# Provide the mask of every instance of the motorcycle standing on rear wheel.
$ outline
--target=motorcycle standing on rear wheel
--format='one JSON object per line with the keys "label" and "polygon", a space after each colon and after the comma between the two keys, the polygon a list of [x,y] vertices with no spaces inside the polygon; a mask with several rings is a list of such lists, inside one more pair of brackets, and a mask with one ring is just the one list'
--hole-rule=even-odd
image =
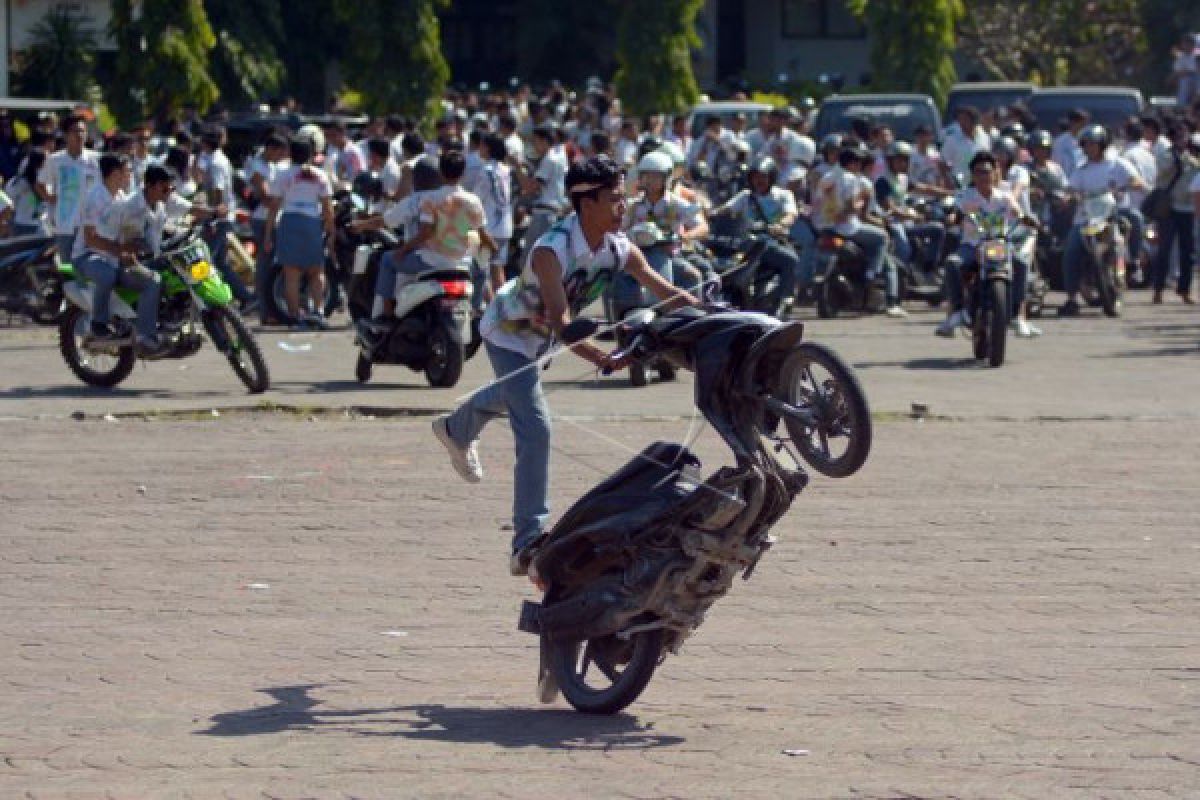
{"label": "motorcycle standing on rear wheel", "polygon": [[[619,356],[639,361],[661,357],[696,374],[695,404],[734,453],[736,464],[702,478],[700,461],[685,446],[660,442],[649,447],[567,510],[534,556],[529,575],[544,592],[541,603],[524,603],[518,628],[540,637],[539,699],[551,703],[560,691],[574,708],[586,713],[614,714],[638,699],[667,653],[676,653],[739,574],[748,579],[765,552],[776,542],[769,532],[809,481],[799,457],[825,476],[844,477],[856,473],[869,455],[872,433],[868,403],[854,374],[834,352],[816,343],[802,342],[803,324],[785,323],[763,314],[709,306],[683,309],[656,318],[650,311],[628,321],[627,346]],[[564,342],[580,341],[596,332],[595,322],[577,319],[563,331]],[[787,449],[797,467],[785,467],[774,455]]]}
{"label": "motorcycle standing on rear wheel", "polygon": [[[198,226],[186,229],[163,242],[161,254],[146,264],[162,275],[157,334],[167,349],[155,359],[182,359],[196,354],[202,347],[206,333],[251,394],[264,392],[270,387],[269,371],[257,342],[234,306],[232,292],[212,263],[212,258]],[[59,322],[60,353],[73,373],[90,386],[113,388],[129,376],[139,357],[135,347],[133,326],[140,297],[136,290],[115,288],[110,305],[113,325],[119,330],[116,338],[96,341],[90,337],[94,287],[70,265],[60,264],[66,305]]]}

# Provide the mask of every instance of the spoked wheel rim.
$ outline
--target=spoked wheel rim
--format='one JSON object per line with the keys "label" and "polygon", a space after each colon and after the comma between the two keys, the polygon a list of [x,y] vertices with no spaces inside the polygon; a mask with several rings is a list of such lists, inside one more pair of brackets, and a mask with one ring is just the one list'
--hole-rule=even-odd
{"label": "spoked wheel rim", "polygon": [[76,316],[72,328],[73,348],[76,355],[76,360],[80,369],[97,376],[102,376],[111,374],[117,370],[121,359],[119,346],[112,344],[107,344],[102,348],[89,348],[85,346],[85,339],[89,336],[92,319],[90,314],[81,313]]}
{"label": "spoked wheel rim", "polygon": [[228,356],[232,365],[255,377],[256,366],[251,358],[245,343],[242,339],[241,333],[233,323],[229,316],[221,315],[218,319],[229,345]]}
{"label": "spoked wheel rim", "polygon": [[865,462],[870,450],[872,435],[870,412],[862,389],[853,373],[834,352],[821,345],[809,342],[798,346],[784,363],[777,392],[780,398],[797,410],[782,415],[789,437],[806,462],[819,472],[830,477],[846,477],[856,472]]}

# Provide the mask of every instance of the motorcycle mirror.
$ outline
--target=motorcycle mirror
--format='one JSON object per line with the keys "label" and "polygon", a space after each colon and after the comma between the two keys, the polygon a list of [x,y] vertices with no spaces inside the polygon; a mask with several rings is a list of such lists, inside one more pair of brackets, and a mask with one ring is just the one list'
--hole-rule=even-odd
{"label": "motorcycle mirror", "polygon": [[571,321],[561,331],[560,338],[566,345],[573,345],[595,335],[599,328],[599,323],[593,319],[580,317]]}

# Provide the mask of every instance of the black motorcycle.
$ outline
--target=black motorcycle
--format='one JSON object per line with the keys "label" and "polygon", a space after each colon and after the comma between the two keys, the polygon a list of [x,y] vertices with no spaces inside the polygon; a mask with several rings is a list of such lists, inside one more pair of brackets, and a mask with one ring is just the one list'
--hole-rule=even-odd
{"label": "black motorcycle", "polygon": [[62,283],[56,264],[54,238],[49,236],[34,235],[16,237],[0,240],[0,308],[11,315],[23,315],[42,325],[55,324],[63,305]]}
{"label": "black motorcycle", "polygon": [[[873,435],[867,400],[855,376],[834,352],[818,344],[802,342],[803,324],[781,322],[766,315],[709,307],[685,309],[637,322],[628,332],[630,344],[622,353],[638,361],[661,356],[696,374],[695,404],[734,453],[736,466],[720,468],[704,480],[699,459],[683,446],[659,442],[651,446],[574,504],[560,519],[534,557],[529,576],[545,591],[541,603],[524,603],[518,628],[540,637],[539,699],[550,703],[560,691],[577,711],[612,714],[626,707],[639,696],[668,652],[675,654],[738,575],[748,578],[774,541],[769,532],[808,481],[795,452],[820,473],[834,477],[848,477],[864,465]],[[596,323],[583,320],[568,325],[563,340],[576,341],[594,333]],[[785,467],[774,455],[787,449],[797,467]]]}
{"label": "black motorcycle", "polygon": [[705,243],[711,261],[720,280],[720,293],[735,308],[747,311],[755,311],[777,317],[785,315],[793,300],[786,288],[788,283],[778,270],[767,265],[763,259],[770,244],[776,241],[787,244],[786,237],[777,237],[763,224],[748,225],[740,218],[730,214],[720,214],[710,219],[710,233]]}

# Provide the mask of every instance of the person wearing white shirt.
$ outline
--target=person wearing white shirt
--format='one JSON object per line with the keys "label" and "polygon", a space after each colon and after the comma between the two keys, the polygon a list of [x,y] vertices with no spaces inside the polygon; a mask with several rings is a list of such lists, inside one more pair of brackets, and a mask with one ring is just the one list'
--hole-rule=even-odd
{"label": "person wearing white shirt", "polygon": [[685,154],[690,151],[692,143],[692,138],[689,132],[688,125],[688,118],[684,115],[679,115],[672,118],[671,129],[665,136],[663,140],[673,142],[681,148]]}
{"label": "person wearing white shirt", "polygon": [[1128,162],[1105,156],[1110,140],[1107,132],[1101,125],[1094,125],[1082,130],[1079,141],[1085,155],[1085,161],[1070,175],[1069,186],[1076,198],[1076,213],[1065,247],[1063,258],[1064,282],[1067,300],[1059,310],[1059,316],[1079,316],[1079,306],[1077,300],[1081,270],[1086,255],[1081,230],[1086,221],[1085,202],[1087,198],[1102,197],[1111,201],[1116,207],[1115,193],[1129,189],[1145,190],[1147,186]]}
{"label": "person wearing white shirt", "polygon": [[53,206],[51,218],[59,252],[62,257],[69,257],[79,225],[83,201],[92,188],[101,182],[97,153],[84,147],[87,133],[86,124],[82,117],[72,116],[64,120],[62,127],[66,140],[66,148],[48,156],[38,178],[41,196],[49,198]]}
{"label": "person wearing white shirt", "polygon": [[786,108],[774,108],[763,117],[759,128],[748,133],[745,137],[753,158],[767,156],[773,159],[780,168],[780,181],[798,197],[806,197],[805,179],[807,172],[813,165],[816,157],[816,146],[810,138],[795,131],[787,126],[788,112]]}
{"label": "person wearing white shirt", "polygon": [[614,159],[622,168],[627,170],[633,167],[638,157],[639,144],[637,126],[633,119],[627,119],[622,122],[619,136],[614,146]]}
{"label": "person wearing white shirt", "polygon": [[220,214],[212,225],[206,227],[203,237],[210,249],[214,265],[231,288],[244,314],[253,307],[254,297],[228,261],[228,235],[233,229],[231,220],[232,210],[236,205],[231,162],[221,148],[225,135],[223,129],[207,130],[201,137],[202,155],[197,161],[198,182],[207,199],[207,207],[220,210]]}
{"label": "person wearing white shirt", "polygon": [[693,167],[702,162],[706,164],[711,174],[715,174],[718,161],[723,157],[735,161],[738,150],[738,138],[730,131],[724,128],[720,117],[714,115],[706,119],[703,134],[693,141],[687,154],[689,166]]}
{"label": "person wearing white shirt", "polygon": [[12,224],[12,232],[14,236],[38,235],[43,231],[46,202],[40,193],[38,175],[46,160],[46,154],[38,150],[32,150],[23,165],[21,171],[10,180],[6,188],[14,209]]}
{"label": "person wearing white shirt", "polygon": [[510,243],[514,229],[512,186],[512,172],[506,161],[508,146],[499,134],[485,134],[482,143],[482,154],[485,161],[483,179],[479,182],[477,194],[482,202],[487,223],[487,231],[496,245],[490,259],[490,283],[488,295],[503,284],[507,278],[504,272],[509,256]]}
{"label": "person wearing white shirt", "polygon": [[555,223],[566,207],[566,198],[564,182],[568,167],[567,158],[561,147],[555,145],[555,130],[549,126],[539,126],[533,131],[532,145],[539,162],[532,177],[517,173],[523,194],[533,197],[533,209],[530,223],[526,233],[526,241],[535,241]]}
{"label": "person wearing white shirt", "polygon": [[990,151],[991,142],[989,137],[979,124],[981,113],[972,106],[964,106],[956,112],[957,126],[952,126],[946,136],[941,151],[942,156],[951,175],[965,183],[970,170],[969,163],[979,151]]}
{"label": "person wearing white shirt", "polygon": [[1074,170],[1086,158],[1078,141],[1079,135],[1090,119],[1090,115],[1082,109],[1073,109],[1066,114],[1067,128],[1055,138],[1052,149],[1052,157],[1062,168],[1067,177],[1070,178]]}
{"label": "person wearing white shirt", "polygon": [[[1125,127],[1126,138],[1129,143],[1120,157],[1129,163],[1147,187],[1153,187],[1157,180],[1157,160],[1143,138],[1143,126],[1139,121],[1131,120]],[[1122,193],[1120,200],[1120,214],[1129,220],[1131,227],[1129,245],[1130,266],[1132,271],[1140,271],[1140,262],[1145,231],[1145,218],[1141,208],[1148,193],[1147,189],[1132,189]]]}
{"label": "person wearing white shirt", "polygon": [[280,134],[272,133],[267,136],[262,153],[252,159],[248,167],[250,188],[258,202],[251,216],[251,225],[256,249],[255,278],[257,295],[260,300],[259,309],[260,320],[264,326],[273,322],[270,312],[273,304],[263,300],[273,293],[273,260],[271,256],[271,248],[267,246],[265,237],[269,212],[271,206],[270,187],[280,171],[287,167],[288,143]]}

